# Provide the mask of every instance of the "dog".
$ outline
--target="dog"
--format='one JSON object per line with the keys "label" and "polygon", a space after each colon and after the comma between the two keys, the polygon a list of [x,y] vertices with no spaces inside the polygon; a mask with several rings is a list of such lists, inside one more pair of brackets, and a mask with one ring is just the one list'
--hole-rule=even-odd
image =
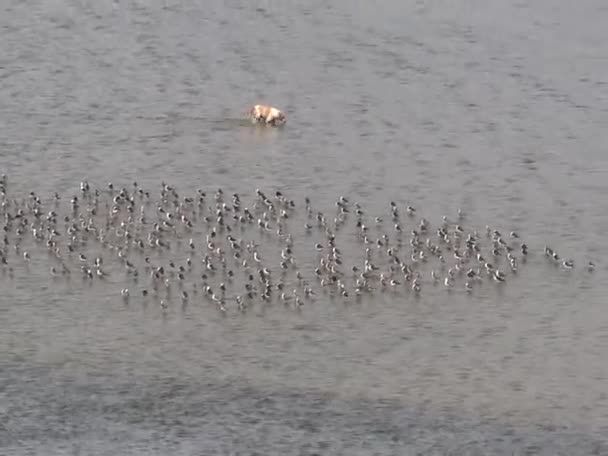
{"label": "dog", "polygon": [[280,110],[272,106],[256,104],[257,105],[253,106],[249,112],[249,115],[253,123],[259,123],[263,122],[268,125],[277,126],[285,124],[286,120],[285,114]]}

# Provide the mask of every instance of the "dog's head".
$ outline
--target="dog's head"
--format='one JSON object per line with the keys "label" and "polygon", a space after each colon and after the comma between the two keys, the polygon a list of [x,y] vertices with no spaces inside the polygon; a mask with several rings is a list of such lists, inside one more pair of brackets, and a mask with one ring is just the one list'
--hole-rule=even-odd
{"label": "dog's head", "polygon": [[281,125],[285,123],[286,123],[286,117],[284,113],[282,111],[278,110],[277,110],[274,116],[273,123],[276,125]]}

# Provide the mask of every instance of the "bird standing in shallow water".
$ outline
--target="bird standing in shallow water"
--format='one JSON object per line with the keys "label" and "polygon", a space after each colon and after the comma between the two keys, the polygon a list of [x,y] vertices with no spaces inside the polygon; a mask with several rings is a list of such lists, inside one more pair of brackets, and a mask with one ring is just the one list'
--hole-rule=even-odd
{"label": "bird standing in shallow water", "polygon": [[[442,282],[446,288],[471,290],[475,284],[490,280],[504,283],[525,267],[533,267],[534,262],[524,266],[529,249],[518,233],[508,230],[504,239],[499,231],[488,226],[486,240],[473,228],[463,223],[462,213],[455,222],[446,217],[436,228],[426,217],[416,221],[417,210],[407,205],[408,220],[402,219],[396,203],[392,200],[380,214],[345,195],[328,202],[313,202],[307,196],[302,210],[281,190],[274,190],[269,197],[260,190],[254,192],[252,204],[248,205],[247,196],[227,196],[221,188],[208,193],[200,189],[191,195],[181,193],[173,186],[162,182],[159,198],[135,184],[123,188],[111,186],[100,191],[83,179],[74,197],[63,198],[54,194],[48,200],[32,193],[24,198],[6,196],[6,187],[0,191],[0,227],[5,228],[0,251],[0,278],[34,268],[45,260],[47,275],[69,277],[70,268],[76,266],[89,286],[107,287],[114,283],[122,283],[121,297],[128,297],[124,291],[136,287],[145,299],[148,289],[168,300],[176,286],[182,299],[190,301],[199,288],[204,299],[227,311],[234,295],[242,296],[238,308],[276,301],[278,294],[295,288],[296,292],[285,294],[293,308],[315,295],[313,288],[320,285],[332,298],[348,300],[350,293],[371,298],[390,287],[392,295],[419,291],[428,283]],[[544,250],[550,263],[566,270],[574,269],[575,261],[561,256],[548,246]],[[13,250],[24,259],[13,266],[8,255]],[[335,216],[320,211],[325,205],[334,208]],[[587,262],[585,270],[595,271],[594,262]],[[41,248],[49,255],[37,255]],[[382,224],[389,217],[391,225]]]}

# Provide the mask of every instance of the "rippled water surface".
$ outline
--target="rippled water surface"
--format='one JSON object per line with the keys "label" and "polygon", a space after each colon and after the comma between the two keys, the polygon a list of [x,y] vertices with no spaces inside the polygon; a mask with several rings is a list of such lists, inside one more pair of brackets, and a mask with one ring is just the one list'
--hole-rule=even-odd
{"label": "rippled water surface", "polygon": [[[239,311],[233,300],[248,280],[235,260],[224,314],[188,277],[189,303],[181,304],[176,284],[172,295],[140,296],[148,281],[143,254],[127,253],[141,274],[136,284],[113,249],[88,242],[87,256],[103,255],[109,278],[81,279],[78,252],[66,257],[73,277],[52,277],[53,258],[27,233],[21,249],[32,251],[29,263],[14,251],[14,223],[7,235],[7,263],[0,272],[0,453],[9,455],[176,454],[296,455],[445,454],[608,454],[608,290],[605,234],[608,229],[608,32],[608,6],[601,0],[418,2],[308,1],[38,1],[6,0],[0,6],[0,171],[7,174],[7,199],[23,207],[31,190],[40,196],[46,213],[54,208],[53,193],[60,193],[59,216],[73,217],[68,200],[79,193],[82,179],[101,190],[99,224],[112,206],[106,183],[131,189],[134,181],[152,194],[149,217],[154,219],[162,181],[174,187],[181,198],[205,190],[211,207],[216,189],[238,194],[252,208],[259,188],[273,199],[277,189],[296,204],[283,229],[292,234],[297,266],[289,266],[286,282],[291,289],[297,269],[315,286],[316,298],[297,308],[274,301]],[[375,263],[389,267],[375,243],[386,232],[395,243],[389,202],[401,208],[405,248],[420,217],[427,217],[434,229],[462,209],[464,231],[478,230],[485,243],[486,224],[507,236],[514,229],[530,248],[529,260],[502,285],[488,279],[468,294],[460,277],[451,292],[429,280],[436,258],[420,266],[423,287],[418,298],[410,289],[376,290],[357,299],[349,276],[349,298],[316,283],[313,272],[323,254],[314,245],[327,239],[312,216],[313,232],[306,234],[305,197],[333,223],[339,196],[348,198],[351,210],[337,240],[346,267],[363,262],[366,247],[357,236],[354,201],[360,203],[367,224],[379,215],[385,222],[369,229]],[[153,265],[185,262],[190,235],[197,241],[195,277],[204,273],[199,253],[214,222],[197,221],[193,232],[171,240],[171,248],[150,250]],[[253,224],[235,230],[235,235],[256,241],[267,267],[278,277],[282,240]],[[280,129],[253,126],[243,119],[249,105],[262,100],[285,110],[289,123]],[[543,257],[545,244],[575,262],[572,271]],[[416,207],[416,217],[406,217],[406,205]],[[119,295],[123,286],[131,290],[128,302]],[[217,290],[220,277],[208,281]]]}

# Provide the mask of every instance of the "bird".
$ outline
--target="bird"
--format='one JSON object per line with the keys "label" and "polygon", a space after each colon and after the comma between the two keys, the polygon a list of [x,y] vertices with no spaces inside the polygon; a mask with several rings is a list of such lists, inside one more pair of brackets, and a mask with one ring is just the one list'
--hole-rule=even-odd
{"label": "bird", "polygon": [[[460,209],[452,208],[448,213],[457,213],[457,218],[440,217],[438,226],[423,216],[423,208],[413,201],[403,209],[409,217],[404,220],[395,201],[368,206],[346,194],[324,200],[306,196],[301,207],[284,188],[260,189],[236,194],[224,189],[180,189],[166,181],[146,190],[140,183],[95,185],[84,178],[74,182],[74,192],[66,195],[53,191],[48,196],[14,190],[0,179],[0,276],[0,282],[46,262],[43,270],[58,285],[57,277],[70,278],[70,269],[78,267],[87,286],[116,287],[126,301],[134,288],[143,298],[152,295],[168,305],[176,288],[182,300],[194,303],[197,293],[228,317],[235,295],[239,312],[263,302],[270,303],[282,293],[290,305],[285,309],[295,309],[324,292],[334,300],[366,299],[390,289],[393,296],[411,290],[417,294],[429,283],[442,284],[449,289],[462,283],[467,293],[484,281],[506,282],[521,269],[535,267],[535,262],[525,260],[543,247],[525,243],[523,234],[508,230],[504,239],[495,223],[486,225],[486,237],[482,236]],[[566,270],[575,269],[575,263],[559,245],[545,245],[544,252],[549,263]],[[14,250],[27,266],[12,266],[9,252]],[[590,273],[597,269],[593,261],[586,261],[584,269]],[[334,208],[335,215],[324,212],[326,207]]]}

